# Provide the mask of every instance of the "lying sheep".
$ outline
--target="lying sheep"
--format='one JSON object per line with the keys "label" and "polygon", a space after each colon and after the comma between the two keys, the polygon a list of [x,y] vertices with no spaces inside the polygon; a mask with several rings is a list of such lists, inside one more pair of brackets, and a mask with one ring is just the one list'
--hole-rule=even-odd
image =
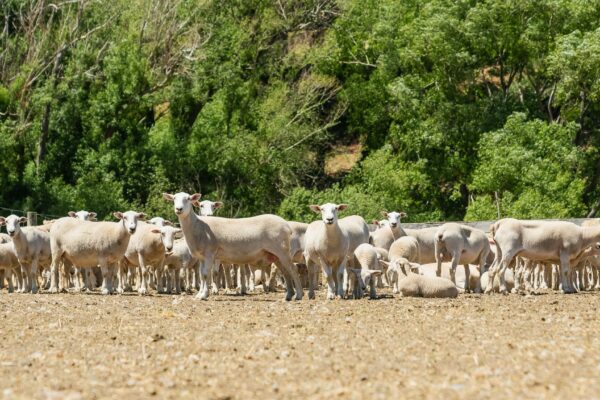
{"label": "lying sheep", "polygon": [[[477,293],[481,293],[482,290],[480,282],[480,272],[478,267],[473,265],[469,265],[469,276],[468,281],[463,269],[457,270],[455,274],[455,285],[460,288],[468,287],[469,291]],[[437,263],[421,264],[416,272],[422,275],[434,277],[437,276]],[[440,277],[451,280],[451,263],[445,262],[441,264],[441,272]]]}
{"label": "lying sheep", "polygon": [[419,264],[411,262],[407,259],[403,257],[397,257],[393,262],[389,262],[381,261],[386,267],[387,271],[386,272],[390,286],[392,287],[392,292],[395,294],[399,293],[399,280],[403,278],[406,275],[407,271],[418,272]]}
{"label": "lying sheep", "polygon": [[458,289],[450,280],[439,277],[430,277],[413,273],[410,268],[406,268],[407,259],[399,259],[390,264],[389,268],[396,270],[399,276],[397,287],[401,296],[410,297],[441,298],[456,298],[458,295]]}

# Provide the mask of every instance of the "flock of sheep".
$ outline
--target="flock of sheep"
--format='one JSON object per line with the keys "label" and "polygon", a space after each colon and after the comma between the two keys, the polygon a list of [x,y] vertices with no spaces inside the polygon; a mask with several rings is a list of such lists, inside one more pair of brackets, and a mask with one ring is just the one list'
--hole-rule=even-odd
{"label": "flock of sheep", "polygon": [[[393,293],[405,296],[440,297],[456,297],[459,292],[501,292],[544,289],[560,290],[565,293],[600,289],[600,220],[589,220],[580,226],[569,222],[502,219],[491,225],[491,238],[481,230],[455,223],[421,229],[403,229],[400,222],[405,213],[384,212],[385,220],[375,222],[378,228],[372,232],[363,218],[355,215],[338,219],[338,212],[346,209],[348,205],[328,203],[309,207],[322,218],[309,224],[287,221],[273,214],[237,219],[217,217],[213,215],[222,202],[200,201],[201,194],[164,194],[163,198],[173,203],[180,228],[158,216],[144,223],[145,214],[133,211],[113,213],[119,222],[96,222],[94,213],[82,211],[32,227],[20,227],[27,219],[13,215],[0,218],[0,225],[6,225],[7,234],[0,234],[0,288],[6,283],[9,291],[37,293],[40,286],[52,293],[68,290],[93,290],[100,285],[102,294],[119,293],[136,290],[143,295],[154,289],[161,293],[197,292],[196,298],[204,299],[224,288],[229,291],[239,287],[242,294],[261,284],[264,291],[274,290],[280,282],[286,288],[286,300],[302,299],[305,287],[312,300],[324,274],[328,299],[353,297],[362,298],[367,288],[371,298],[377,297],[377,288],[391,285]],[[195,213],[193,206],[200,207],[200,216]]]}

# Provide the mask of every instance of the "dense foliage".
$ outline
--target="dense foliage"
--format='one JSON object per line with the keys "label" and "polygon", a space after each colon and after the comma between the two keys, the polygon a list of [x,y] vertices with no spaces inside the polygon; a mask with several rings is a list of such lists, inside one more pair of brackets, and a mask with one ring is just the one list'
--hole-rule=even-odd
{"label": "dense foliage", "polygon": [[63,215],[69,209],[86,208],[108,217],[111,210],[133,208],[173,218],[169,205],[160,198],[161,191],[201,191],[205,197],[225,201],[224,215],[244,216],[272,211],[290,219],[313,220],[307,204],[330,201],[350,203],[349,212],[375,219],[382,208],[407,211],[410,221],[494,219],[499,215],[528,218],[584,216],[600,207],[600,140],[600,2],[575,0],[337,0],[228,0],[146,0],[80,1],[5,0],[0,3],[0,188],[0,207],[32,210],[51,215]]}

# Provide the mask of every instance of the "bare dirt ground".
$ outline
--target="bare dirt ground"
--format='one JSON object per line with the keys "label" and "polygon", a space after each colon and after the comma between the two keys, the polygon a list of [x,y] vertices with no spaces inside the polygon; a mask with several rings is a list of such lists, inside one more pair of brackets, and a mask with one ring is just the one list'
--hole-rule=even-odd
{"label": "bare dirt ground", "polygon": [[321,290],[316,301],[284,302],[282,293],[244,296],[220,295],[202,303],[191,296],[102,296],[94,294],[30,295],[7,294],[0,294],[0,397],[65,399],[92,398],[211,398],[218,399],[267,398],[465,398],[600,398],[600,292],[571,295],[548,294],[536,296],[462,295],[457,300],[384,298],[377,300],[325,300]]}

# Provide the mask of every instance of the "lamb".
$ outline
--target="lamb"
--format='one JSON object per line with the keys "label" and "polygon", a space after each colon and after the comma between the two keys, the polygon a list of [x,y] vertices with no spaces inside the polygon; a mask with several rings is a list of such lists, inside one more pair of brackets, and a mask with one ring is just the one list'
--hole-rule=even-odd
{"label": "lamb", "polygon": [[[305,245],[304,254],[311,277],[309,281],[309,299],[315,299],[314,290],[316,283],[316,266],[320,265],[327,280],[328,287],[327,298],[334,299],[336,294],[341,297],[344,295],[343,284],[344,272],[347,262],[350,244],[350,239],[340,226],[337,213],[347,208],[347,204],[339,204],[327,203],[322,205],[310,205],[311,210],[322,215],[321,221],[314,221],[308,225],[305,236]],[[333,278],[337,281],[337,290]]]}
{"label": "lamb", "polygon": [[262,264],[275,262],[285,276],[287,288],[286,300],[291,300],[294,293],[293,285],[296,290],[296,299],[301,300],[303,296],[303,290],[298,276],[294,271],[290,254],[290,239],[292,232],[288,223],[280,217],[273,215],[264,215],[248,218],[232,219],[216,217],[199,217],[192,211],[192,203],[198,201],[200,194],[191,195],[182,192],[174,195],[166,193],[162,194],[165,199],[174,203],[174,210],[177,215],[187,243],[193,256],[204,261],[200,273],[200,289],[196,297],[200,299],[208,299],[208,271],[207,266],[212,266],[217,259],[223,262],[239,264]]}
{"label": "lamb", "polygon": [[37,278],[38,274],[38,268],[43,268],[49,265],[51,257],[50,241],[48,233],[40,230],[33,227],[21,228],[20,224],[26,222],[28,218],[11,215],[5,218],[0,216],[0,225],[6,224],[7,231],[12,240],[13,245],[22,270],[24,283],[19,291],[35,293],[38,292]]}
{"label": "lamb", "polygon": [[452,282],[456,284],[455,274],[457,266],[460,262],[464,267],[465,275],[465,284],[464,288],[465,292],[469,292],[469,264],[479,264],[479,269],[480,273],[485,271],[486,260],[490,251],[489,239],[483,231],[468,226],[455,223],[446,223],[439,228],[435,235],[436,239],[435,246],[435,254],[437,265],[437,277],[441,276],[441,263],[444,256],[445,252],[450,254],[452,262],[450,273],[450,278]]}
{"label": "lamb", "polygon": [[377,298],[376,291],[376,282],[372,277],[381,275],[382,271],[382,265],[380,262],[380,256],[376,250],[371,244],[363,243],[356,248],[353,254],[355,264],[360,265],[361,269],[354,269],[354,274],[357,279],[352,279],[350,283],[354,283],[355,287],[353,291],[354,298],[362,298],[362,288],[368,285],[370,289],[370,298],[373,299]]}
{"label": "lamb", "polygon": [[[496,259],[489,271],[489,280],[493,282],[494,277],[497,271],[500,275],[500,292],[506,294],[507,290],[504,277],[504,273],[515,257],[520,256],[536,261],[554,261],[560,263],[560,270],[563,293],[573,293],[574,290],[569,281],[568,274],[571,269],[571,261],[580,255],[582,251],[600,240],[600,225],[589,227],[580,227],[573,223],[560,221],[525,221],[508,218],[497,221],[491,228],[497,248]],[[489,285],[486,289],[486,293],[490,293],[493,285]]]}
{"label": "lamb", "polygon": [[136,232],[138,220],[144,219],[145,215],[134,211],[128,211],[124,213],[120,212],[112,213],[120,222],[102,222],[80,221],[71,217],[60,218],[54,223],[50,231],[50,241],[52,252],[51,283],[50,291],[54,293],[58,292],[57,279],[58,266],[62,263],[76,265],[80,267],[93,267],[100,265],[103,277],[102,294],[107,295],[114,291],[112,279],[116,265],[122,258],[128,246],[131,236]]}
{"label": "lamb", "polygon": [[139,223],[136,231],[131,237],[121,263],[119,278],[119,285],[117,291],[122,294],[124,291],[123,273],[125,265],[139,268],[140,281],[138,287],[138,294],[143,295],[148,294],[147,268],[151,265],[155,267],[159,272],[157,279],[158,285],[158,293],[162,292],[161,274],[164,263],[166,252],[171,252],[173,248],[173,242],[174,236],[180,233],[181,229],[176,228],[169,226],[158,227],[152,224],[143,223]]}
{"label": "lamb", "polygon": [[5,243],[7,243],[11,242],[11,239],[9,235],[8,234],[0,233],[0,244]]}
{"label": "lamb", "polygon": [[410,297],[441,298],[456,298],[458,295],[458,289],[450,280],[439,277],[432,277],[416,274],[411,271],[412,264],[405,259],[400,258],[391,263],[389,268],[398,272],[399,278],[396,289],[400,292],[401,296]]}
{"label": "lamb", "polygon": [[389,212],[382,211],[382,214],[388,222],[387,226],[383,226],[375,231],[371,233],[371,237],[369,241],[373,246],[383,248],[388,250],[394,241],[400,237],[406,236],[406,233],[401,226],[401,218],[405,217],[407,214],[403,212]]}
{"label": "lamb", "polygon": [[388,276],[388,280],[392,288],[392,292],[395,294],[399,293],[399,280],[406,275],[407,271],[418,272],[419,268],[419,264],[414,263],[403,257],[396,257],[393,262],[380,261],[385,265],[387,269],[386,273]]}

